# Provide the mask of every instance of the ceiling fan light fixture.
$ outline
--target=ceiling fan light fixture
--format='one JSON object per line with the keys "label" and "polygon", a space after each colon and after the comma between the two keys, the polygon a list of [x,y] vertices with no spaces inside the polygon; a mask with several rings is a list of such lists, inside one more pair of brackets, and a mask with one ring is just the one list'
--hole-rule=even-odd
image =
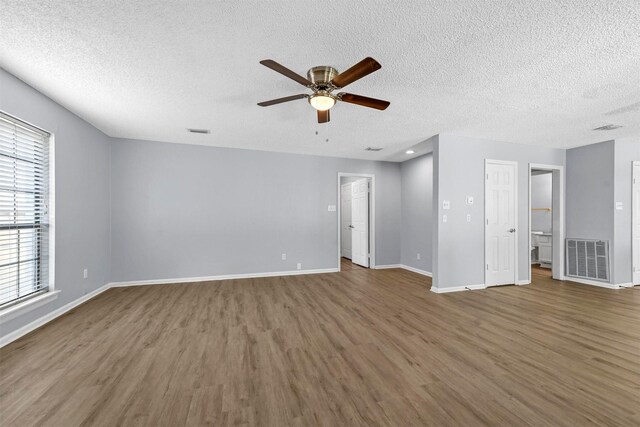
{"label": "ceiling fan light fixture", "polygon": [[319,111],[326,111],[333,107],[336,103],[336,99],[332,95],[327,92],[322,91],[313,95],[309,98],[309,102],[313,108]]}

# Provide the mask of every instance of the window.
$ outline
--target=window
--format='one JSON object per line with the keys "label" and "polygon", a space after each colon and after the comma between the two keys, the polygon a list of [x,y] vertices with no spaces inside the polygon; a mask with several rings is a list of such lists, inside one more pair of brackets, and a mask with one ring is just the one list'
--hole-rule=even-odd
{"label": "window", "polygon": [[0,112],[0,308],[4,308],[47,291],[49,283],[48,264],[49,223],[48,218],[49,176],[49,134]]}

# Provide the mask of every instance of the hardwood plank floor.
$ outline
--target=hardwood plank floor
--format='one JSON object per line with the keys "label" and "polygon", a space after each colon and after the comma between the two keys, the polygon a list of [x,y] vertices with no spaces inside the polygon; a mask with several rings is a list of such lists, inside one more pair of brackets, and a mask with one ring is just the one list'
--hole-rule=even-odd
{"label": "hardwood plank floor", "polygon": [[184,284],[114,288],[0,350],[0,425],[5,426],[147,425],[151,426],[210,425],[332,425],[510,425],[582,426],[587,425],[640,425],[640,289],[611,290],[538,278],[533,285],[439,295],[429,292],[430,279],[404,270],[374,270],[359,268],[338,273]]}

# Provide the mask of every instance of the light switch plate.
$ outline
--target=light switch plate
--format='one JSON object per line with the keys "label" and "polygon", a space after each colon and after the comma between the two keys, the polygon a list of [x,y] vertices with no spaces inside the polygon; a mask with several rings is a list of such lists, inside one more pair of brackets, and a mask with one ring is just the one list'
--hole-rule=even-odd
{"label": "light switch plate", "polygon": [[336,210],[336,205],[328,205],[328,211],[331,212],[335,212]]}
{"label": "light switch plate", "polygon": [[443,209],[446,210],[450,209],[450,201],[446,200],[444,201],[443,202]]}
{"label": "light switch plate", "polygon": [[473,205],[474,201],[474,200],[473,196],[466,196],[466,203],[469,205]]}
{"label": "light switch plate", "polygon": [[616,202],[615,208],[617,209],[615,210],[623,210],[623,203],[621,202]]}

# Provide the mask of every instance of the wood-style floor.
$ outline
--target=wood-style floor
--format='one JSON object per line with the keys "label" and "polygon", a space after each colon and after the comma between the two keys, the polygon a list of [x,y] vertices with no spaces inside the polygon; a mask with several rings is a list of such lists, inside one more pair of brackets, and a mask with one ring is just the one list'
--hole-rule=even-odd
{"label": "wood-style floor", "polygon": [[0,350],[0,425],[7,426],[145,425],[150,426],[212,425],[325,426],[348,425],[466,425],[542,426],[640,425],[640,289],[611,290],[538,278],[533,285],[446,294],[430,293],[430,279],[404,270],[373,270],[361,268],[339,273],[111,289],[64,316]]}

